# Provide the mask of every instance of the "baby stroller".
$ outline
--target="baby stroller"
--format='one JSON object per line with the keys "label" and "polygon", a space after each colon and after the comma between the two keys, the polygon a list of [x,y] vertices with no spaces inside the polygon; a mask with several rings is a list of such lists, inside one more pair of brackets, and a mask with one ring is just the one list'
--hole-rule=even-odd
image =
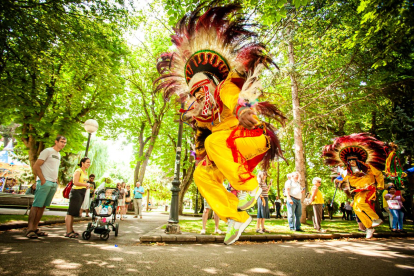
{"label": "baby stroller", "polygon": [[92,222],[89,222],[86,231],[83,232],[82,239],[89,240],[93,231],[96,234],[100,234],[101,240],[108,240],[111,229],[115,232],[115,236],[118,236],[119,226],[118,222],[115,225],[116,217],[116,208],[117,210],[119,192],[118,189],[109,188],[105,188],[96,192],[95,198],[92,202],[91,207],[92,218]]}

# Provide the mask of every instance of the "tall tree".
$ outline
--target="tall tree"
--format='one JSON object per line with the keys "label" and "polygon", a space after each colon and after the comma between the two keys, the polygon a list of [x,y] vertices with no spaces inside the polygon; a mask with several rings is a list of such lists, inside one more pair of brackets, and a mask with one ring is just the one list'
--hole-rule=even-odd
{"label": "tall tree", "polygon": [[125,23],[124,17],[116,17],[125,12],[106,1],[98,1],[90,5],[79,1],[48,1],[41,3],[30,1],[24,2],[2,1],[5,15],[1,29],[2,46],[1,50],[0,91],[0,99],[8,108],[0,110],[1,117],[9,117],[20,126],[17,130],[18,136],[28,150],[30,165],[33,165],[38,155],[45,147],[45,143],[52,142],[56,134],[62,134],[70,137],[67,152],[81,140],[80,124],[86,118],[95,117],[102,125],[105,118],[111,116],[118,101],[118,95],[123,93],[123,83],[119,73],[121,58],[127,53],[122,39],[118,38],[122,35],[122,27],[114,22],[118,19]]}

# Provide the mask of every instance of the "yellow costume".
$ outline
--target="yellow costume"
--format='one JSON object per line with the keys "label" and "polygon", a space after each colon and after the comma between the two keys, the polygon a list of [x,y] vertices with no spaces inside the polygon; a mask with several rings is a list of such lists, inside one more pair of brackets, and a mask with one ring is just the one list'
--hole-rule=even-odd
{"label": "yellow costume", "polygon": [[[219,88],[219,96],[223,104],[223,108],[221,114],[213,123],[212,129],[212,134],[205,140],[204,144],[207,155],[199,164],[196,169],[194,175],[195,182],[198,187],[200,192],[218,216],[225,221],[229,218],[238,221],[245,221],[249,215],[245,212],[237,212],[238,198],[226,190],[222,184],[225,178],[230,182],[234,189],[238,190],[251,191],[257,187],[258,183],[255,176],[245,181],[239,176],[250,172],[242,164],[234,162],[232,151],[227,145],[227,140],[233,131],[239,124],[238,120],[231,110],[235,109],[240,90],[231,80],[233,78],[238,76],[232,72],[224,83]],[[245,159],[249,160],[266,152],[268,149],[266,136],[263,134],[256,137],[243,137],[235,140],[237,148]],[[209,126],[204,123],[197,122],[198,126]],[[200,154],[202,150],[196,153]]]}
{"label": "yellow costume", "polygon": [[348,175],[344,177],[344,181],[348,180],[355,193],[353,204],[353,209],[355,213],[364,225],[367,228],[371,228],[373,220],[379,219],[379,216],[375,212],[372,205],[370,202],[376,200],[376,189],[383,190],[384,188],[384,178],[381,172],[368,164],[364,164],[369,167],[367,173],[363,176]]}
{"label": "yellow costume", "polygon": [[[193,176],[200,192],[218,216],[225,221],[229,220],[227,233],[224,242],[228,244],[234,243],[251,221],[251,217],[246,212],[237,210],[247,210],[261,194],[261,188],[252,172],[258,163],[262,162],[263,168],[267,169],[271,160],[282,155],[276,133],[276,129],[269,124],[261,122],[253,113],[255,112],[282,122],[286,119],[274,105],[267,102],[258,103],[258,98],[261,94],[260,71],[269,65],[274,64],[263,44],[256,40],[256,35],[250,30],[245,29],[245,19],[236,12],[242,9],[241,4],[229,4],[221,7],[213,1],[204,14],[200,14],[205,4],[201,4],[193,12],[184,16],[177,24],[171,40],[176,47],[174,51],[162,54],[157,65],[160,76],[156,90],[163,92],[166,99],[173,94],[178,95],[183,103],[186,103],[186,109],[181,109],[181,119],[188,122],[196,131],[195,147],[197,167]],[[239,201],[236,196],[226,190],[222,183],[226,178],[236,190],[247,191],[246,196]]]}
{"label": "yellow costume", "polygon": [[[366,133],[356,133],[349,135],[336,138],[332,144],[324,147],[322,155],[326,164],[331,166],[335,166],[336,170],[339,175],[335,182],[341,184],[349,183],[349,187],[345,187],[344,190],[350,190],[354,195],[353,208],[357,216],[367,229],[366,232],[366,238],[371,238],[376,230],[372,229],[383,222],[375,212],[376,189],[380,190],[384,189],[384,178],[381,172],[384,168],[385,161],[387,156],[387,147],[385,143],[380,141]],[[339,165],[345,165],[345,170],[341,169]]]}

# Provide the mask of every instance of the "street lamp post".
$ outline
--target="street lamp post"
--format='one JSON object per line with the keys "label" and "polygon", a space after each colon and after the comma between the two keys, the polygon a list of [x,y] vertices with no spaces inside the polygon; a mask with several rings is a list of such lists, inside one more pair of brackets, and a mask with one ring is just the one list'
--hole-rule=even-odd
{"label": "street lamp post", "polygon": [[88,151],[90,142],[91,134],[97,131],[99,126],[97,121],[93,119],[88,119],[84,124],[84,128],[88,133],[88,139],[85,153],[85,157],[89,156],[88,155]]}
{"label": "street lamp post", "polygon": [[[182,136],[183,128],[183,123],[181,119],[179,121],[179,125],[178,138],[176,152],[175,166],[174,175],[174,179],[172,182],[172,189],[171,187],[172,195],[170,213],[168,223],[166,228],[165,233],[170,234],[181,234],[179,223],[178,210],[179,210],[178,199],[180,188],[180,168]],[[182,102],[181,109],[184,109],[184,104]]]}

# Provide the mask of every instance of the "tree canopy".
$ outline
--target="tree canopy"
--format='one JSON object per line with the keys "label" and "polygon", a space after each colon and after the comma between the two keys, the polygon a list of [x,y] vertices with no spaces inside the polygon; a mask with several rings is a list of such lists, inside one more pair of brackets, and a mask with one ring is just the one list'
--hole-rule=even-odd
{"label": "tree canopy", "polygon": [[[135,5],[124,1],[92,1],[72,0],[44,1],[17,1],[8,0],[0,2],[0,100],[4,106],[0,111],[2,136],[9,137],[11,125],[19,148],[32,165],[45,145],[51,145],[57,133],[68,136],[68,141],[62,174],[68,174],[70,166],[84,149],[85,135],[81,125],[86,119],[95,118],[100,124],[100,135],[105,139],[115,139],[122,136],[134,144],[134,162],[118,166],[127,166],[129,172],[135,169],[135,173],[129,177],[122,175],[110,159],[94,169],[114,179],[148,182],[148,188],[160,191],[159,198],[164,200],[168,192],[165,187],[172,181],[178,125],[177,111],[180,107],[174,99],[166,102],[154,91],[153,82],[159,77],[155,65],[161,53],[169,51],[171,46],[170,36],[175,25],[184,14],[197,6],[200,1],[188,0],[181,1],[161,0]],[[287,127],[278,129],[284,154],[289,163],[279,161],[270,172],[275,187],[283,188],[287,173],[297,170],[295,148],[299,146],[293,130],[299,126],[295,117],[300,116],[300,129],[302,133],[304,174],[308,185],[316,175],[326,180],[323,190],[327,199],[333,196],[333,187],[329,182],[329,168],[324,165],[320,156],[322,147],[331,143],[333,138],[354,133],[369,132],[384,142],[397,142],[403,163],[411,164],[414,151],[414,66],[414,23],[412,2],[404,0],[353,0],[349,1],[335,0],[248,0],[243,2],[243,13],[273,56],[279,69],[272,67],[263,75],[264,99],[276,103],[288,118]],[[193,136],[192,128],[184,128],[182,160],[182,198],[187,191],[195,192],[192,176],[194,163],[190,153]],[[98,155],[107,156],[105,148],[96,143],[92,148],[93,159],[102,160]],[[345,199],[341,194],[337,202]],[[293,83],[297,93],[292,93]]]}

